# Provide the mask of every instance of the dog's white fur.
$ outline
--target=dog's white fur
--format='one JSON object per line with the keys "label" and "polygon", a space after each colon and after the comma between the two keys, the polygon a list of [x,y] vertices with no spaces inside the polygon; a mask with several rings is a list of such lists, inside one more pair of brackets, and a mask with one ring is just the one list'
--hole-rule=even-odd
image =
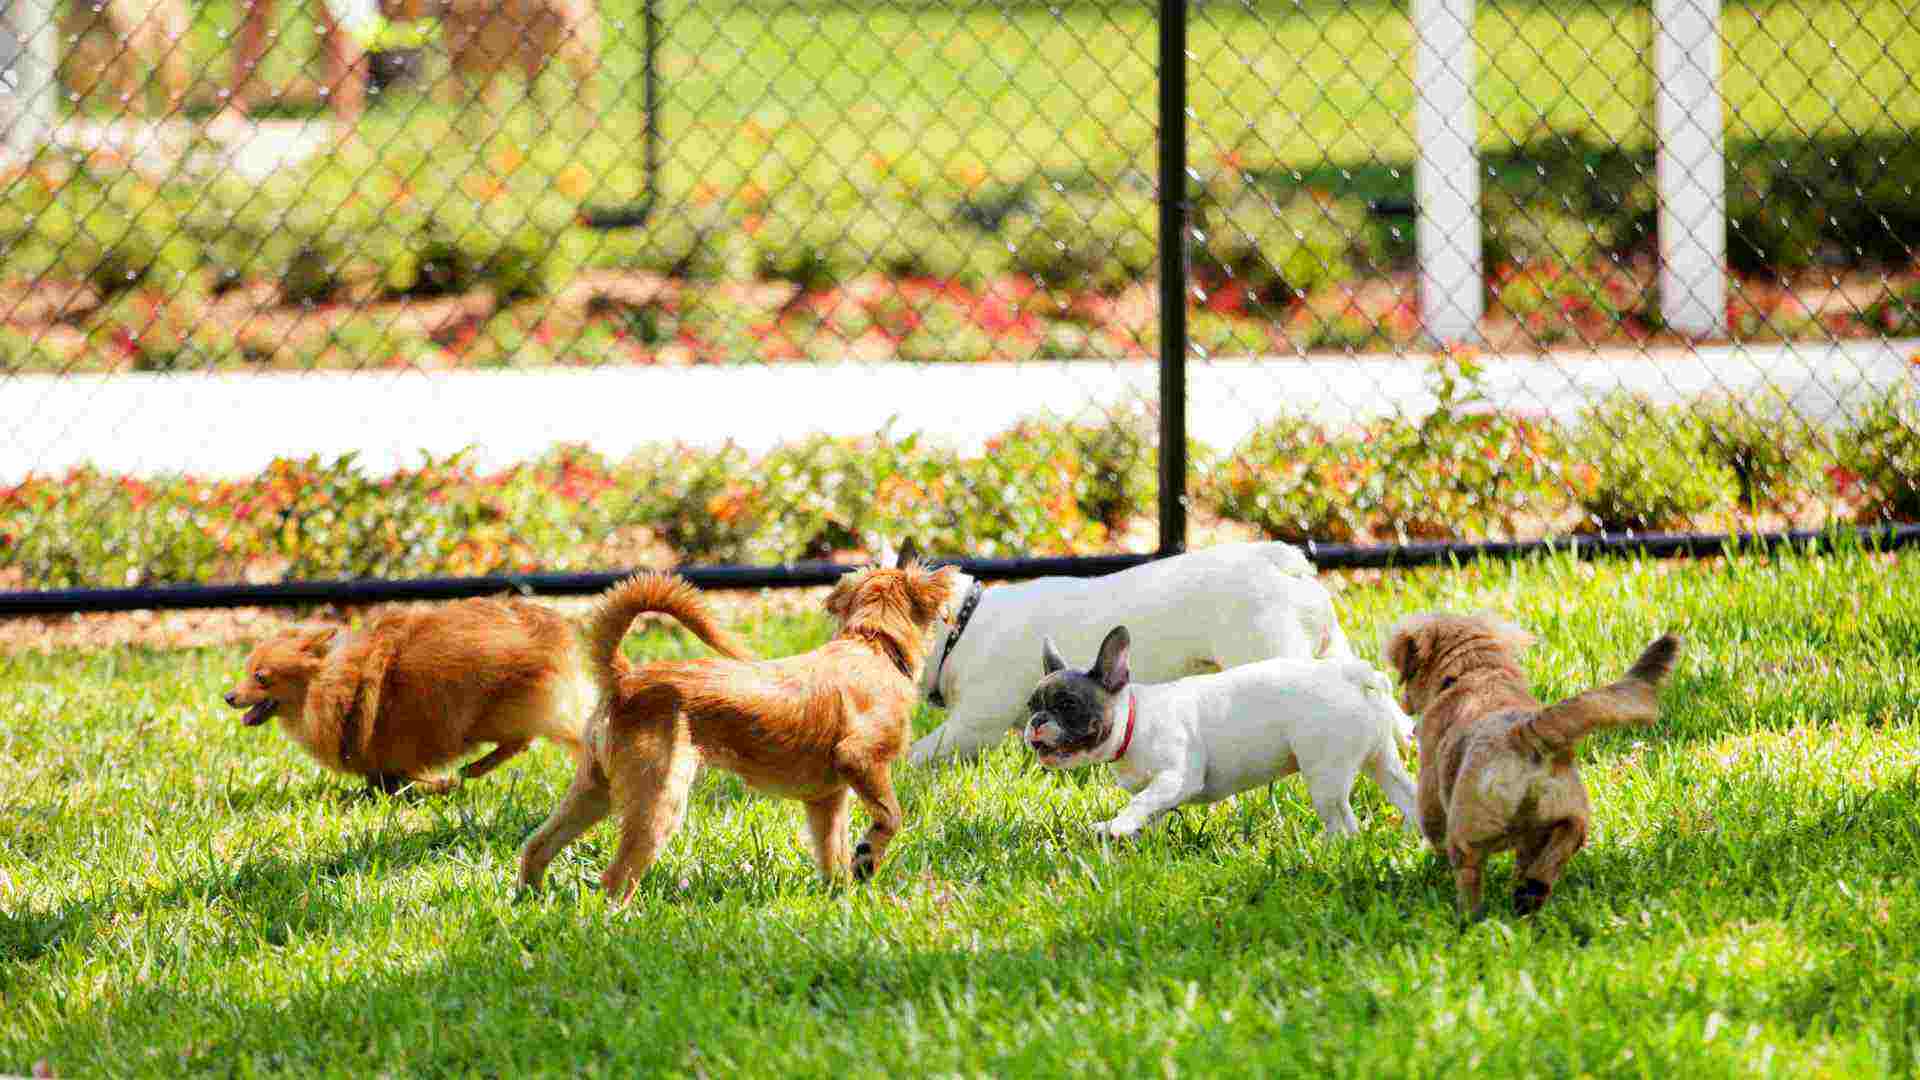
{"label": "dog's white fur", "polygon": [[[946,722],[911,746],[908,764],[923,765],[974,754],[1026,723],[1024,704],[1037,676],[1042,639],[1050,636],[1069,655],[1092,655],[1106,630],[1119,623],[1135,628],[1144,640],[1132,657],[1134,674],[1150,682],[1165,682],[1201,671],[1226,669],[1274,657],[1309,658],[1351,657],[1352,651],[1334,615],[1329,595],[1301,550],[1280,542],[1226,544],[1095,578],[1045,578],[986,589],[952,654],[942,659],[950,623],[940,621],[921,685],[922,695],[932,692],[936,672],[947,707]],[[964,576],[955,585],[962,596],[973,582]]]}
{"label": "dog's white fur", "polygon": [[[1134,735],[1114,767],[1117,782],[1134,797],[1113,819],[1095,825],[1098,834],[1119,838],[1131,836],[1159,817],[1185,804],[1215,802],[1298,772],[1304,776],[1313,805],[1329,836],[1351,836],[1360,828],[1348,798],[1357,775],[1365,769],[1403,816],[1405,827],[1418,834],[1416,785],[1400,759],[1401,732],[1411,723],[1395,702],[1390,679],[1363,661],[1274,659],[1159,685],[1128,684],[1114,703],[1112,734],[1097,748],[1048,763],[1062,769],[1114,759],[1125,740],[1127,710],[1137,702]],[[1039,734],[1030,725],[1024,736],[1031,742]]]}

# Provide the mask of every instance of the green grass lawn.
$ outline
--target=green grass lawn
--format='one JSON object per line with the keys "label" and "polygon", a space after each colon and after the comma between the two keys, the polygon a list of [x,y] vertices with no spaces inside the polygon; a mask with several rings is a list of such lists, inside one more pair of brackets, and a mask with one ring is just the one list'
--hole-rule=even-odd
{"label": "green grass lawn", "polygon": [[[626,910],[611,910],[591,886],[615,839],[604,824],[556,862],[545,892],[517,903],[509,893],[516,847],[548,810],[567,778],[561,754],[544,748],[448,799],[370,800],[296,756],[284,739],[242,729],[218,701],[241,653],[108,651],[0,658],[0,1072],[22,1072],[44,1058],[64,1075],[299,1072],[856,1075],[1194,1072],[1198,1074],[1835,1075],[1911,1070],[1920,1040],[1920,785],[1914,724],[1920,662],[1920,554],[1689,563],[1544,561],[1398,574],[1347,586],[1338,603],[1362,650],[1398,615],[1436,607],[1503,610],[1541,635],[1529,667],[1548,699],[1612,677],[1661,629],[1682,631],[1690,644],[1657,729],[1594,738],[1584,749],[1596,805],[1594,835],[1542,916],[1522,923],[1506,913],[1510,859],[1496,862],[1493,917],[1463,929],[1443,867],[1404,833],[1367,780],[1356,789],[1364,835],[1343,847],[1325,844],[1298,780],[1174,818],[1131,845],[1095,842],[1088,827],[1124,801],[1104,774],[1045,774],[1014,744],[945,772],[901,770],[909,824],[874,884],[827,892],[797,842],[798,812],[713,775],[700,783],[688,824]],[[745,628],[767,652],[799,650],[825,634],[820,619],[773,619]],[[691,653],[688,640],[656,633],[635,640],[641,656]]]}
{"label": "green grass lawn", "polygon": [[[1154,168],[1156,11],[1150,4],[970,5],[662,2],[661,80],[668,198],[804,182],[823,192],[852,172],[973,184],[983,177],[1020,184],[1041,171],[1107,179]],[[1259,1],[1201,4],[1190,18],[1192,161],[1206,169],[1229,154],[1245,168],[1327,170],[1321,181],[1337,188],[1358,169],[1408,167],[1414,156],[1412,27],[1404,4]],[[1896,135],[1919,128],[1920,30],[1899,0],[1749,1],[1724,7],[1724,70],[1731,142]],[[1481,140],[1491,151],[1515,146],[1551,129],[1637,150],[1651,146],[1650,14],[1644,6],[1613,2],[1552,5],[1508,1],[1478,7]],[[636,0],[603,4],[602,132],[590,138],[568,124],[540,122],[519,133],[567,142],[604,179],[609,199],[636,195],[642,92],[641,4]],[[374,144],[431,134],[469,136],[475,126],[408,92],[376,106],[362,130]],[[303,63],[318,69],[310,19],[286,5],[283,35],[266,63],[267,82],[283,85]],[[236,21],[230,2],[200,7],[194,41],[197,64],[224,79],[224,35]]]}

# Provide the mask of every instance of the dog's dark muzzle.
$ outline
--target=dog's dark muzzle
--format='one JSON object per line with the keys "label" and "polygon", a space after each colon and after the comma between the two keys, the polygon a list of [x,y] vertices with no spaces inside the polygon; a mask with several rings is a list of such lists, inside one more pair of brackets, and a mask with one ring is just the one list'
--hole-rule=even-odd
{"label": "dog's dark muzzle", "polygon": [[[260,725],[272,717],[278,706],[277,699],[267,698],[249,707],[241,719],[242,725],[250,727]],[[243,707],[233,691],[224,695],[224,700],[228,706],[235,708]]]}

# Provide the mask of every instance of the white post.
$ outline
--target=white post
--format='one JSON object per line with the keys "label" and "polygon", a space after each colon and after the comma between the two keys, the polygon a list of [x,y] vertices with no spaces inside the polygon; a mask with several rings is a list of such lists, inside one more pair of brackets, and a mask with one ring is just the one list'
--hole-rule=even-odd
{"label": "white post", "polygon": [[56,77],[58,31],[53,0],[5,0],[5,18],[0,20],[0,150],[7,156],[28,157],[49,137],[56,121],[57,99]]}
{"label": "white post", "polygon": [[1656,103],[1661,309],[1666,323],[1677,332],[1693,336],[1719,336],[1726,332],[1726,224],[1724,116],[1720,86],[1719,0],[1653,0]]}
{"label": "white post", "polygon": [[1415,72],[1417,160],[1415,170],[1417,209],[1416,247],[1420,264],[1420,308],[1428,335],[1441,341],[1477,340],[1484,304],[1479,166],[1477,156],[1477,106],[1473,97],[1475,49],[1472,33],[1473,0],[1412,0],[1416,47]]}

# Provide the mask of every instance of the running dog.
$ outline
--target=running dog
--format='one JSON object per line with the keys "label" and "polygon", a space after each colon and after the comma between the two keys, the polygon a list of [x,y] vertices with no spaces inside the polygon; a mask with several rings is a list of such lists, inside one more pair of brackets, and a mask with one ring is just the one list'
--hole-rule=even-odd
{"label": "running dog", "polygon": [[241,723],[252,728],[276,718],[283,732],[325,769],[365,778],[369,787],[392,793],[409,782],[432,794],[450,790],[456,782],[437,773],[483,744],[493,743],[492,751],[458,770],[460,779],[477,779],[526,749],[535,737],[562,744],[578,761],[585,756],[580,734],[596,702],[596,682],[574,622],[550,608],[520,599],[478,598],[421,609],[388,611],[357,631],[334,626],[293,626],[279,632],[252,650],[239,683],[223,697],[230,707],[246,710]]}
{"label": "running dog", "polygon": [[1330,596],[1307,559],[1295,546],[1274,542],[1224,545],[1159,561],[1093,579],[1049,578],[985,589],[964,574],[955,579],[964,598],[958,617],[937,627],[942,639],[921,686],[928,702],[947,709],[946,723],[913,744],[908,763],[923,765],[974,755],[1023,725],[1043,639],[1050,637],[1070,652],[1087,656],[1099,645],[1101,628],[1124,624],[1142,632],[1143,640],[1133,659],[1136,676],[1155,683],[1272,658],[1344,658],[1353,655],[1332,610]]}
{"label": "running dog", "polygon": [[[804,802],[816,860],[824,877],[870,878],[904,819],[891,779],[892,764],[907,745],[930,626],[945,613],[954,593],[952,568],[935,571],[911,563],[893,568],[865,568],[842,577],[825,602],[840,628],[828,644],[796,657],[756,662],[711,631],[712,619],[699,593],[679,577],[657,574],[636,575],[605,596],[589,631],[591,661],[606,703],[588,728],[589,751],[562,802],[522,848],[519,886],[536,887],[550,861],[584,830],[617,809],[622,829],[617,853],[601,877],[607,895],[622,902],[683,822],[689,788],[702,762],[734,772],[756,790]],[[632,670],[617,649],[633,619],[645,611],[673,615],[723,657],[648,664]],[[873,823],[849,858],[847,830],[851,795],[860,797]]]}
{"label": "running dog", "polygon": [[1584,845],[1592,810],[1578,770],[1575,751],[1586,734],[1609,726],[1650,724],[1659,717],[1657,690],[1675,666],[1682,642],[1670,634],[1653,641],[1621,680],[1543,708],[1531,694],[1518,657],[1535,640],[1524,630],[1499,618],[1431,613],[1409,617],[1390,630],[1383,651],[1402,682],[1405,710],[1419,714],[1420,769],[1418,787],[1421,827],[1431,845],[1453,867],[1460,910],[1471,918],[1483,914],[1482,869],[1488,855],[1515,849],[1521,880],[1512,898],[1519,915],[1530,915],[1544,905],[1570,858]]}
{"label": "running dog", "polygon": [[1134,797],[1113,819],[1094,826],[1100,835],[1130,837],[1155,819],[1183,805],[1216,802],[1297,772],[1304,775],[1313,804],[1329,837],[1353,836],[1359,826],[1348,800],[1355,778],[1364,768],[1412,827],[1417,813],[1414,782],[1399,758],[1399,741],[1406,719],[1394,703],[1390,680],[1363,661],[1271,659],[1164,684],[1140,685],[1131,681],[1129,632],[1123,625],[1110,631],[1091,670],[1072,670],[1049,639],[1043,644],[1044,675],[1031,695],[1025,737],[1044,767],[1062,769],[1113,762],[1117,781]]}

